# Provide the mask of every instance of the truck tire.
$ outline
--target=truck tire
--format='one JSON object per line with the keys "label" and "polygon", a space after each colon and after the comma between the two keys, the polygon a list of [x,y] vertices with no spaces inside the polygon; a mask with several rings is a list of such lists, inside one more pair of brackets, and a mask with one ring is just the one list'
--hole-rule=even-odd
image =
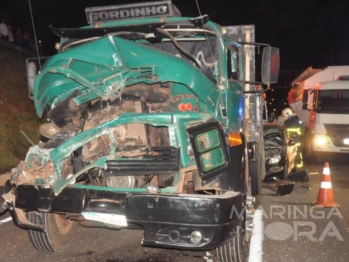
{"label": "truck tire", "polygon": [[306,138],[305,140],[304,138],[303,149],[303,154],[302,154],[305,161],[310,162],[314,162],[318,161],[319,157],[318,153],[314,152],[311,145],[310,139]]}
{"label": "truck tire", "polygon": [[77,233],[78,227],[78,223],[75,221],[67,219],[64,215],[51,213],[33,212],[28,213],[28,218],[30,222],[36,225],[41,225],[45,227],[45,232],[38,231],[32,230],[28,230],[29,239],[35,248],[39,251],[49,253],[60,252],[72,246],[70,244],[74,239],[74,237]]}
{"label": "truck tire", "polygon": [[320,152],[317,152],[312,149],[312,138],[310,134],[306,134],[302,142],[302,153],[303,159],[307,162],[317,162],[321,161],[321,156]]}
{"label": "truck tire", "polygon": [[250,178],[251,194],[252,196],[256,196],[260,194],[262,182],[261,181],[261,177],[259,173],[259,161],[257,160],[253,161],[249,161],[249,168]]}
{"label": "truck tire", "polygon": [[242,227],[238,226],[236,229],[236,234],[234,238],[227,243],[217,248],[217,255],[219,259],[220,262],[243,262],[247,261],[247,250],[248,252],[247,244],[244,239],[244,236]]}

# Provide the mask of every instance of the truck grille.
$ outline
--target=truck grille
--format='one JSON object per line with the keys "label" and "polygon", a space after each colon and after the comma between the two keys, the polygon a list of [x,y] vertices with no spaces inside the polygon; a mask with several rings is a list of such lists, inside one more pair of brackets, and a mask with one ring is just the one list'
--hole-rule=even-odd
{"label": "truck grille", "polygon": [[179,154],[180,154],[179,148],[171,147],[152,147],[150,151],[152,154],[145,154],[142,158],[138,159],[131,158],[115,160],[110,160],[106,161],[106,170],[102,172],[106,176],[110,175],[114,176],[135,175],[163,174],[167,174],[179,171],[180,169],[180,158]]}
{"label": "truck grille", "polygon": [[349,138],[349,125],[347,124],[325,124],[325,126],[327,133],[331,140],[334,145],[338,147],[349,147],[349,145],[345,145],[343,142],[343,141],[345,138]]}

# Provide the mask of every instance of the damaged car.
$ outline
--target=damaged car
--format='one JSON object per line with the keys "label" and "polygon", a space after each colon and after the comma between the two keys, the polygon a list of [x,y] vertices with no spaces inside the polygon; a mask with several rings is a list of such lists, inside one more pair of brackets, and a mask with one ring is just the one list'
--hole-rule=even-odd
{"label": "damaged car", "polygon": [[264,124],[264,148],[265,152],[266,172],[266,178],[277,177],[281,179],[286,180],[292,171],[296,171],[296,167],[297,147],[295,141],[289,138],[284,127],[273,123]]}

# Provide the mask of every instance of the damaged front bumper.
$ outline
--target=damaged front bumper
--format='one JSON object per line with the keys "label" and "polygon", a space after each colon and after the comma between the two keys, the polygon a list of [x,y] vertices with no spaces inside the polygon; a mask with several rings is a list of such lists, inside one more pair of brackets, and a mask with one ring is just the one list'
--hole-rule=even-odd
{"label": "damaged front bumper", "polygon": [[118,228],[140,226],[144,229],[144,236],[142,244],[148,246],[174,248],[186,248],[201,250],[213,248],[220,245],[235,236],[235,228],[240,225],[243,207],[244,195],[240,193],[228,192],[222,195],[163,194],[125,193],[115,192],[101,189],[66,187],[58,196],[54,195],[53,188],[48,186],[23,184],[12,189],[3,196],[10,211],[15,224],[21,228],[45,231],[43,227],[30,223],[26,218],[25,213],[29,211],[62,213],[81,222],[86,222],[86,214],[90,215],[87,220],[94,216],[104,217],[110,215],[116,215],[116,217],[124,217],[127,225],[117,226],[110,224],[104,220],[100,220],[101,224],[107,227]]}

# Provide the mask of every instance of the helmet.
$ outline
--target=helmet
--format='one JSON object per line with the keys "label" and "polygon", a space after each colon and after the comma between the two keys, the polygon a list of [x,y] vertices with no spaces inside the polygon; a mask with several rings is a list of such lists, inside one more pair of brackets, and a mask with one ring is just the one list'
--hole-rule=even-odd
{"label": "helmet", "polygon": [[292,110],[293,109],[287,108],[285,108],[281,113],[283,114],[281,115],[287,118],[285,119],[288,119],[294,114]]}

